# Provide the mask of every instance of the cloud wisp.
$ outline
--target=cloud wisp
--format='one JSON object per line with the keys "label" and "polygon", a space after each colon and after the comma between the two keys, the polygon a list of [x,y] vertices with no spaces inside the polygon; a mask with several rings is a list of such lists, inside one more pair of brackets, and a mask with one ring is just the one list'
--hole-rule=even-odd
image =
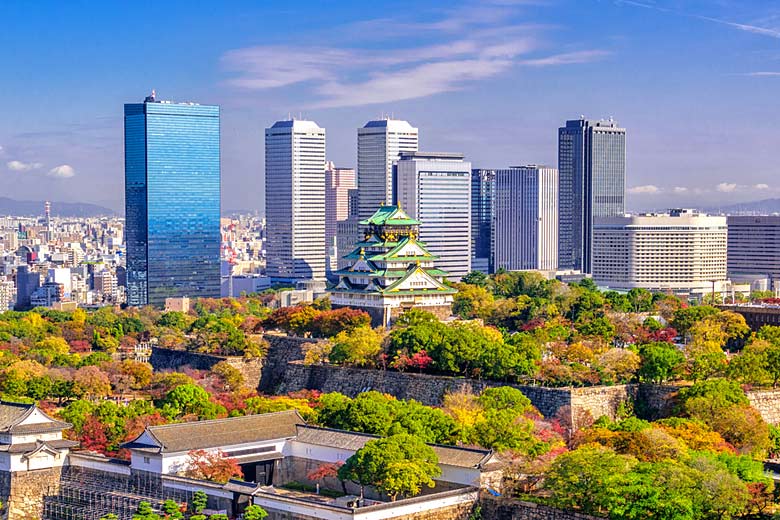
{"label": "cloud wisp", "polygon": [[75,175],[75,171],[73,167],[67,164],[63,164],[55,167],[50,170],[47,174],[48,176],[58,178],[70,178]]}
{"label": "cloud wisp", "polygon": [[[311,94],[308,108],[327,108],[376,104],[420,98],[461,89],[472,83],[492,78],[520,65],[538,67],[586,63],[602,59],[608,53],[591,49],[531,58],[532,54],[538,54],[542,44],[538,26],[513,23],[511,5],[477,9],[470,13],[460,9],[441,20],[428,22],[382,21],[384,25],[425,26],[434,43],[379,50],[375,47],[322,47],[266,45],[230,50],[221,57],[222,67],[233,75],[225,83],[232,87],[247,90],[264,90],[302,84]],[[362,33],[377,20],[354,23],[352,30]],[[455,33],[469,35],[465,37],[453,37]]]}
{"label": "cloud wisp", "polygon": [[660,192],[661,190],[660,188],[654,185],[642,185],[640,186],[631,187],[627,191],[631,194],[655,194]]}
{"label": "cloud wisp", "polygon": [[7,168],[12,171],[19,172],[24,172],[39,169],[44,165],[39,162],[25,162],[17,160],[11,160],[6,163]]}
{"label": "cloud wisp", "polygon": [[683,16],[726,26],[757,35],[780,39],[780,30],[768,27],[765,27],[752,24],[741,23],[734,21],[697,14],[688,13],[665,7],[649,3],[632,0],[616,0],[616,4],[621,5],[626,5],[648,9],[671,14],[678,16]]}

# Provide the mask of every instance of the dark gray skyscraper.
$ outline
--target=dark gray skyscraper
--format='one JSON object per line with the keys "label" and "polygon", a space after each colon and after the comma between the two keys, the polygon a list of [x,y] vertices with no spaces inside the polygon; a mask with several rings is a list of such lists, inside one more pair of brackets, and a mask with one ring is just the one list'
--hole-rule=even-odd
{"label": "dark gray skyscraper", "polygon": [[583,119],[567,121],[565,127],[559,128],[559,256],[559,269],[576,269],[586,273],[591,272],[592,226],[594,217],[604,217],[619,216],[625,214],[625,130],[612,120],[594,121]]}
{"label": "dark gray skyscraper", "polygon": [[471,241],[472,269],[486,273],[493,272],[491,252],[491,230],[493,215],[493,207],[495,180],[495,170],[483,169],[472,169],[471,184]]}

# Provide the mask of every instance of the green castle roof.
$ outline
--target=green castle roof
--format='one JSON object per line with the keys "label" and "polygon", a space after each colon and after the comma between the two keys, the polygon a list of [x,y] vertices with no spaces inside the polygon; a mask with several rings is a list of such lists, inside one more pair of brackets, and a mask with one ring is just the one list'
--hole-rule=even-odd
{"label": "green castle roof", "polygon": [[361,225],[390,226],[403,226],[420,225],[420,222],[410,217],[398,206],[380,206],[380,208],[369,218],[360,222]]}

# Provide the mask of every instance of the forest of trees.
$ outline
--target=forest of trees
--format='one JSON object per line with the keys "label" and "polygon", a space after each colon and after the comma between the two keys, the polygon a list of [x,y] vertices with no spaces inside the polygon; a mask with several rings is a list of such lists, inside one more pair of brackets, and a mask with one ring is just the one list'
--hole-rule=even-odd
{"label": "forest of trees", "polygon": [[[613,518],[694,519],[756,517],[774,512],[774,485],[762,472],[762,459],[780,453],[780,430],[766,423],[745,397],[745,389],[776,386],[780,380],[780,327],[767,326],[752,334],[740,315],[705,305],[693,305],[668,295],[635,290],[625,294],[600,292],[588,281],[568,285],[530,273],[499,273],[490,277],[472,273],[459,284],[454,309],[460,319],[444,322],[423,311],[409,310],[389,330],[372,328],[367,313],[350,309],[330,310],[327,300],[273,311],[263,296],[198,301],[189,313],[163,312],[149,308],[62,312],[41,309],[0,314],[0,395],[6,400],[36,402],[46,411],[74,425],[67,435],[81,443],[82,448],[124,459],[129,455],[119,446],[151,425],[296,409],[309,423],[382,436],[332,473],[361,485],[378,485],[391,498],[415,495],[437,476],[425,442],[496,449],[507,464],[508,495]],[[543,418],[520,391],[509,386],[491,387],[478,396],[464,390],[446,394],[439,408],[370,391],[353,397],[309,391],[280,396],[258,395],[256,381],[245,381],[240,372],[226,362],[207,370],[155,371],[128,356],[139,342],[155,337],[160,347],[259,358],[268,352],[263,335],[269,329],[309,338],[304,363],[329,363],[383,370],[411,371],[553,386],[673,382],[680,385],[675,416],[651,422],[640,419],[628,405],[616,420],[588,416]],[[203,479],[224,480],[237,472],[234,465],[193,453],[189,471]],[[200,518],[191,508],[169,518]]]}

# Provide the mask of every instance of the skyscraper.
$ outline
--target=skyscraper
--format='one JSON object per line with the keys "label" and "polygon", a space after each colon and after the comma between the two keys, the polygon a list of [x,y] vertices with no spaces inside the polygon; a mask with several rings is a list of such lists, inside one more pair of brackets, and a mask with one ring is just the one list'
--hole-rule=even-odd
{"label": "skyscraper", "polygon": [[273,281],[286,282],[309,279],[325,280],[325,130],[312,121],[289,120],[277,122],[265,131],[265,181],[267,245],[267,262],[266,273]]}
{"label": "skyscraper", "polygon": [[414,152],[402,152],[397,165],[397,194],[398,204],[412,218],[420,221],[419,237],[431,253],[439,258],[434,262],[438,268],[448,272],[451,279],[458,280],[470,272],[471,268],[471,165],[461,154]]}
{"label": "skyscraper", "polygon": [[492,235],[491,231],[493,215],[493,202],[495,194],[495,170],[483,169],[473,169],[471,179],[471,231],[472,237],[471,254],[472,270],[490,273],[494,271],[491,252]]}
{"label": "skyscraper", "polygon": [[558,154],[559,172],[559,268],[580,270],[586,273],[591,272],[593,218],[619,216],[625,213],[625,130],[612,120],[593,121],[582,118],[565,122],[566,126],[559,129],[559,150]]}
{"label": "skyscraper", "polygon": [[414,152],[418,150],[418,129],[413,127],[406,121],[390,119],[381,119],[368,122],[363,128],[358,129],[357,181],[359,192],[359,219],[368,219],[381,204],[390,204],[394,203],[393,180],[393,163],[398,160],[400,152]]}
{"label": "skyscraper", "polygon": [[328,258],[329,269],[335,269],[337,260],[340,255],[336,246],[337,222],[345,220],[349,217],[349,191],[357,188],[354,168],[337,168],[330,160],[326,164],[325,175],[325,232],[326,254]]}
{"label": "skyscraper", "polygon": [[220,297],[220,108],[215,106],[157,101],[153,93],[142,103],[125,104],[124,109],[125,133],[125,182],[127,265],[127,301],[130,306],[150,305],[163,306],[167,297]]}
{"label": "skyscraper", "polygon": [[518,270],[540,270],[553,271],[557,269],[558,253],[558,171],[554,168],[539,166],[522,166],[495,171],[495,186],[493,240],[493,262],[495,269]]}

